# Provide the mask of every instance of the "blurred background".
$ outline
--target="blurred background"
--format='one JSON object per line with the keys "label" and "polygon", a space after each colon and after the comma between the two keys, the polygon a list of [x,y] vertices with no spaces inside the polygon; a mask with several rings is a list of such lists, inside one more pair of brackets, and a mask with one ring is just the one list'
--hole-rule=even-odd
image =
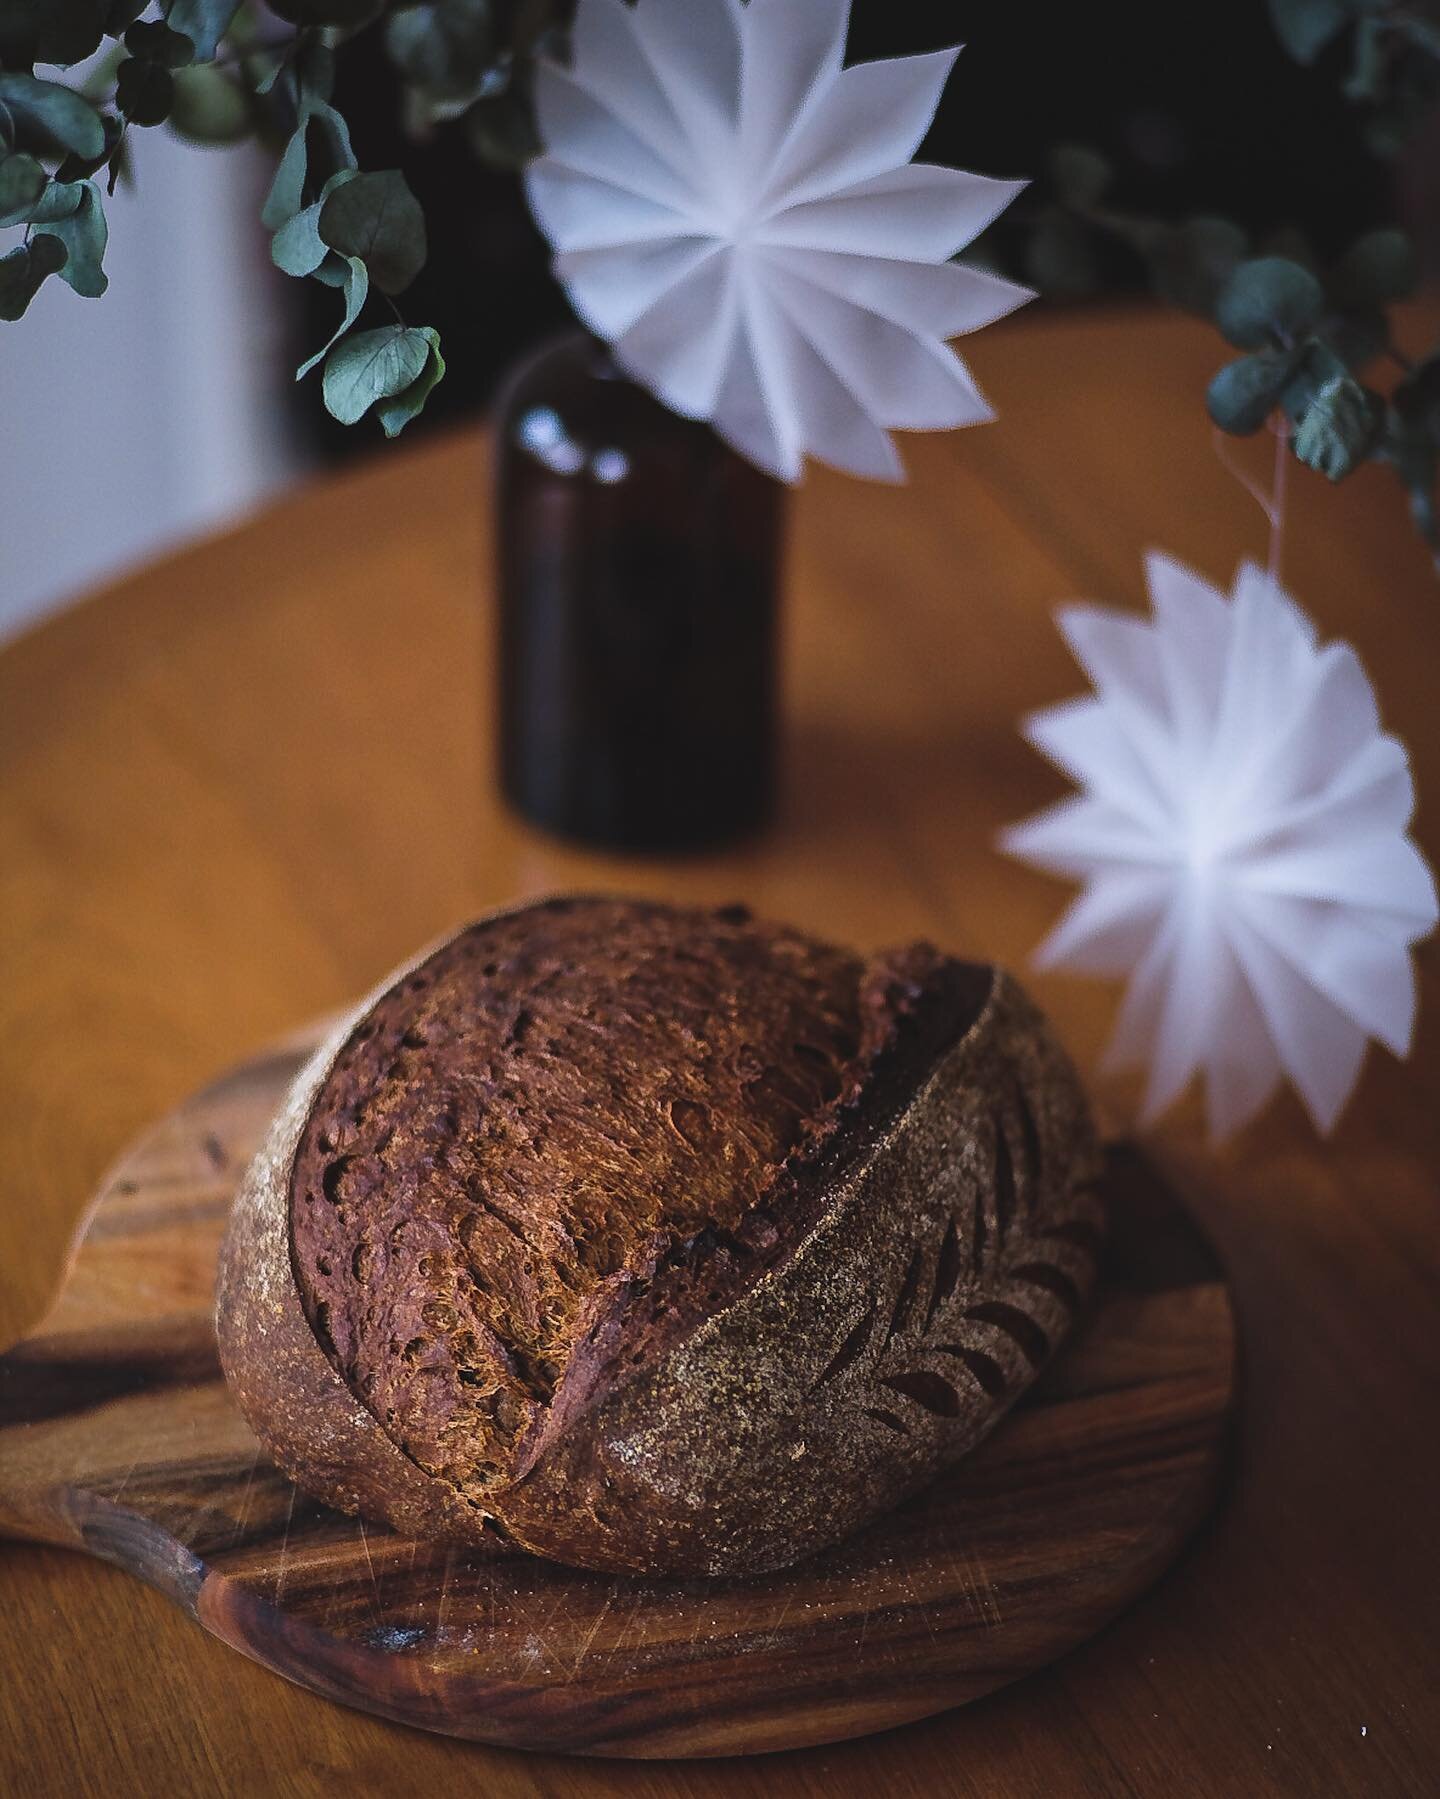
{"label": "blurred background", "polygon": [[[138,134],[135,185],[112,202],[108,295],[95,303],[49,281],[23,322],[0,327],[0,636],[9,635],[98,582],[178,541],[241,516],[309,472],[357,456],[394,453],[371,424],[347,431],[325,417],[316,379],[296,387],[292,368],[333,331],[334,293],[275,272],[257,212],[271,172],[261,150],[199,148],[159,130]],[[1217,212],[1286,247],[1298,232],[1324,259],[1371,225],[1399,219],[1415,230],[1433,272],[1440,235],[1440,142],[1432,131],[1411,141],[1398,161],[1374,154],[1364,113],[1343,96],[1348,57],[1339,45],[1304,70],[1281,50],[1263,0],[1160,6],[1129,0],[1086,8],[1007,0],[855,0],[850,54],[853,60],[966,43],[924,157],[1035,182],[984,249],[1001,267],[1048,289],[1046,304],[1101,305],[1145,291],[1143,266],[1119,242],[1084,240],[1054,218],[1051,154],[1065,142],[1094,147],[1115,167],[1114,204],[1166,218]],[[569,320],[515,176],[456,158],[442,131],[418,142],[404,132],[396,80],[378,33],[364,34],[341,52],[336,97],[364,168],[402,166],[433,223],[429,263],[406,300],[406,316],[436,325],[445,343],[449,374],[411,433],[435,432],[482,411],[515,355]],[[126,422],[125,452],[116,454],[114,422]]]}

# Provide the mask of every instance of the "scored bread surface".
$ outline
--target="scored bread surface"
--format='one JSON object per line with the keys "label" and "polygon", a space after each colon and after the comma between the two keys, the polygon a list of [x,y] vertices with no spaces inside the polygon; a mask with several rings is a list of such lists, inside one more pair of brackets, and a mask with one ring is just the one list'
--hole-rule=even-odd
{"label": "scored bread surface", "polygon": [[518,1545],[581,1565],[641,1571],[745,1571],[777,1566],[845,1533],[912,1490],[984,1434],[1037,1372],[1084,1299],[1100,1238],[1092,1135],[1075,1074],[1010,977],[917,947],[868,962],[732,908],[700,912],[625,901],[560,900],[482,919],[397,976],[338,1030],[302,1073],[239,1197],[221,1264],[221,1356],[245,1413],[280,1464],[319,1497],[417,1534]]}

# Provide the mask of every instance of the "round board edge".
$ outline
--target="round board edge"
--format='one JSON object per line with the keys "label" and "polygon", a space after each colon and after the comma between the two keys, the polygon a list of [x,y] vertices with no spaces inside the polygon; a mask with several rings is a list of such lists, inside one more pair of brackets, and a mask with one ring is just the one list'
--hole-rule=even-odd
{"label": "round board edge", "polygon": [[[931,1716],[1021,1678],[1077,1646],[1135,1602],[1179,1554],[1217,1494],[1237,1399],[1238,1331],[1223,1273],[1201,1229],[1170,1193],[1171,1228],[1160,1254],[1162,1284],[1197,1257],[1209,1270],[1201,1284],[1217,1291],[1223,1314],[1204,1425],[1187,1479],[1154,1540],[1112,1584],[1089,1620],[1046,1632],[1022,1666],[1000,1656],[989,1670],[960,1654],[954,1669],[915,1666],[901,1689],[858,1692],[858,1682],[802,1698],[804,1687],[776,1687],[756,1673],[758,1698],[728,1718],[672,1707],[670,1716],[636,1716],[639,1672],[615,1680],[553,1683],[502,1694],[499,1682],[442,1681],[459,1704],[449,1713],[390,1649],[373,1650],[347,1635],[311,1631],[257,1587],[252,1542],[175,1558],[180,1544],[165,1526],[111,1494],[81,1471],[62,1498],[65,1532],[24,1531],[78,1544],[160,1586],[220,1639],[293,1681],[356,1708],[423,1728],[512,1747],[631,1759],[768,1753],[846,1740]],[[106,1236],[96,1222],[120,1225],[108,1240],[125,1239],[124,1223],[107,1215],[144,1194],[147,1163],[157,1157],[169,1167],[171,1209],[176,1207],[174,1159],[190,1144],[197,1162],[194,1175],[234,1185],[249,1149],[234,1137],[239,1109],[256,1141],[284,1087],[318,1037],[314,1030],[293,1036],[222,1074],[138,1137],[105,1181],[77,1231],[61,1297],[35,1334],[2,1360],[12,1372],[53,1330],[72,1337],[79,1317],[64,1297]],[[1028,1407],[1022,1404],[976,1452],[937,1484],[964,1479],[989,1459]],[[933,1497],[934,1489],[841,1547],[840,1555],[893,1534],[887,1527]],[[783,1587],[835,1560],[836,1551],[752,1586]],[[1144,1178],[1144,1161],[1128,1145],[1119,1152],[1128,1182]],[[218,1239],[224,1209],[210,1205],[199,1225]],[[940,1653],[939,1612],[926,1620],[932,1657]],[[578,1573],[538,1563],[535,1568],[567,1581]],[[693,1685],[708,1686],[704,1661],[694,1663]],[[1063,1368],[1072,1350],[1068,1343],[1055,1364]]]}

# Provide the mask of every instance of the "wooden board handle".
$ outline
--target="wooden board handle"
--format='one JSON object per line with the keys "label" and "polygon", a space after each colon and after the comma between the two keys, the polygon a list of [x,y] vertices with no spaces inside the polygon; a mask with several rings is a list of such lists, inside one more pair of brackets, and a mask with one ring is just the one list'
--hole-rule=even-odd
{"label": "wooden board handle", "polygon": [[177,1387],[216,1381],[220,1370],[209,1318],[190,1318],[163,1325],[145,1322],[130,1327],[108,1326],[99,1331],[43,1331],[0,1356],[0,1536],[85,1547],[84,1510],[73,1482],[94,1472],[96,1438],[106,1441],[107,1458],[123,1478],[127,1456],[132,1471],[156,1453],[155,1422],[165,1412]]}
{"label": "wooden board handle", "polygon": [[73,1432],[74,1398],[51,1362],[30,1352],[34,1345],[22,1344],[0,1358],[0,1536],[72,1545],[78,1540],[68,1525],[68,1510],[63,1502],[67,1478],[83,1466],[76,1443],[66,1441]]}
{"label": "wooden board handle", "polygon": [[84,1224],[58,1301],[36,1332],[0,1358],[0,1533],[76,1548],[119,1565],[162,1591],[212,1634],[314,1692],[410,1725],[517,1747],[630,1757],[750,1754],[862,1735],[972,1699],[1074,1647],[1143,1590],[1171,1560],[1210,1500],[1234,1397],[1234,1329],[1227,1290],[1201,1235],[1142,1157],[1112,1153],[1105,1185],[1113,1223],[1097,1300],[1058,1357],[989,1439],[927,1490],[831,1551],[765,1578],[703,1582],[631,1580],[560,1567],[527,1556],[481,1557],[447,1545],[412,1541],[309,1500],[261,1452],[221,1376],[213,1335],[213,1271],[232,1193],[302,1056],[290,1049],[245,1064],[155,1127],[114,1172]]}

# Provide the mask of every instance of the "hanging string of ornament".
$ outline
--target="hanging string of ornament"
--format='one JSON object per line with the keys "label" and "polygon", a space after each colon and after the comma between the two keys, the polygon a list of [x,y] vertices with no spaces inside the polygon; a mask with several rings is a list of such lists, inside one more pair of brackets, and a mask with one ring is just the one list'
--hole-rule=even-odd
{"label": "hanging string of ornament", "polygon": [[1212,447],[1217,458],[1229,474],[1240,483],[1260,507],[1269,524],[1267,573],[1273,584],[1280,585],[1287,508],[1290,428],[1283,415],[1273,415],[1268,426],[1275,441],[1271,486],[1267,493],[1245,468],[1232,458],[1226,446],[1227,440],[1220,430],[1212,427]]}

